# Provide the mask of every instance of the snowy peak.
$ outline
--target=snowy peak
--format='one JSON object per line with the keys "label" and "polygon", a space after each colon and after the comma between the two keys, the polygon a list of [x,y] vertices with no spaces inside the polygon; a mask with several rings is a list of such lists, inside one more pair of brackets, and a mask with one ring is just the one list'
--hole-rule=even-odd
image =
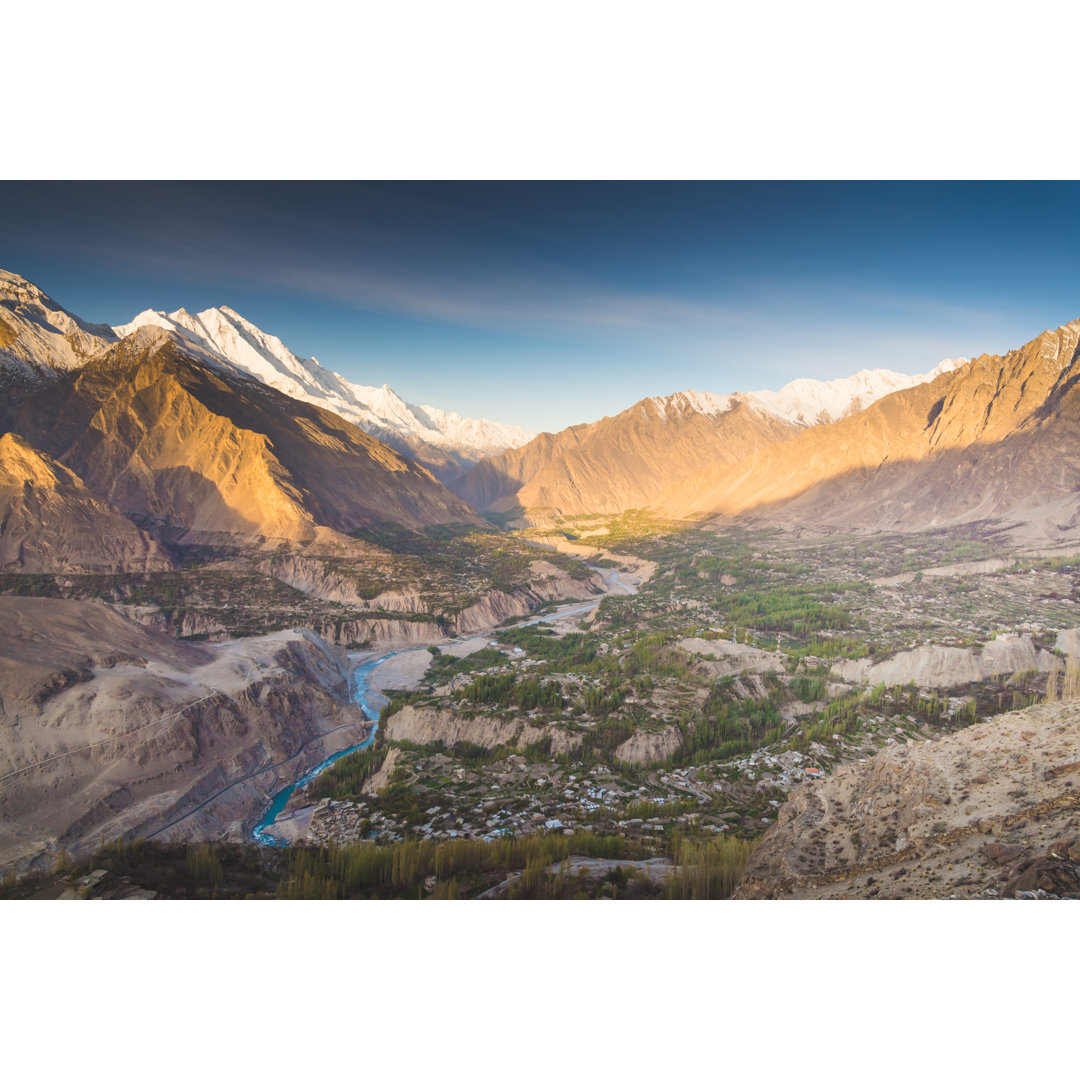
{"label": "snowy peak", "polygon": [[35,386],[55,380],[60,372],[73,370],[116,341],[115,333],[107,326],[90,324],[64,309],[34,284],[17,274],[0,270],[0,375],[6,381],[27,386]]}
{"label": "snowy peak", "polygon": [[327,399],[336,391],[332,379],[318,378],[309,366],[291,353],[279,338],[264,333],[228,307],[208,309],[193,316],[182,308],[169,314],[150,310],[139,313],[131,323],[113,328],[122,338],[142,326],[155,325],[171,330],[204,349],[217,355],[242,373],[293,396],[332,408]]}
{"label": "snowy peak", "polygon": [[671,395],[648,398],[642,404],[650,404],[655,410],[657,415],[664,420],[671,414],[678,416],[693,412],[701,413],[708,416],[717,416],[728,412],[743,395],[720,395],[694,390],[686,390]]}
{"label": "snowy peak", "polygon": [[863,370],[852,376],[829,381],[805,378],[794,380],[778,391],[765,390],[725,395],[689,390],[667,396],[646,399],[663,419],[671,411],[681,415],[692,411],[711,416],[721,415],[741,403],[795,424],[807,426],[832,423],[860,411],[889,394],[931,381],[941,375],[956,370],[970,361],[962,359],[946,359],[925,375],[909,375],[883,369]]}
{"label": "snowy peak", "polygon": [[[112,328],[122,338],[145,326],[160,326],[211,353],[237,372],[271,386],[289,396],[327,408],[436,471],[456,474],[484,456],[527,443],[533,436],[519,427],[478,419],[465,418],[430,406],[416,406],[402,400],[387,383],[378,388],[357,385],[322,367],[315,358],[302,359],[291,352],[278,337],[266,333],[226,305],[192,315],[182,308],[171,313],[149,310],[139,313],[130,323]],[[433,455],[426,452],[424,446],[439,451]]]}
{"label": "snowy peak", "polygon": [[931,381],[941,375],[964,365],[967,360],[944,360],[928,374],[910,375],[883,369],[863,370],[849,377],[828,381],[797,379],[777,391],[757,391],[748,396],[763,408],[789,421],[809,425],[832,423],[860,411],[889,394]]}

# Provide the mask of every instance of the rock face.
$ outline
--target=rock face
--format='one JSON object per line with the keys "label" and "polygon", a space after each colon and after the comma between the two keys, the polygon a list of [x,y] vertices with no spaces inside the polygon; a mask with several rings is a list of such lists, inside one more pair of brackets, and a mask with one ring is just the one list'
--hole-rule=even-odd
{"label": "rock face", "polygon": [[114,506],[94,496],[74,473],[46,455],[37,452],[21,438],[10,433],[0,436],[0,570],[34,573],[148,571],[171,569],[173,563],[157,541],[138,528]]}
{"label": "rock face", "polygon": [[205,542],[221,535],[251,539],[312,540],[320,525],[342,532],[387,521],[413,528],[452,522],[484,523],[426,471],[340,417],[214,365],[214,360],[162,330],[142,329],[76,370],[26,398],[9,413],[8,426],[36,448],[64,462],[95,494],[140,520],[164,523],[178,532],[181,542]]}
{"label": "rock face", "polygon": [[517,746],[526,746],[541,740],[547,734],[542,727],[535,727],[518,720],[510,721],[484,717],[467,717],[454,711],[409,705],[404,707],[387,720],[385,726],[385,738],[389,741],[404,741],[422,744],[440,742],[449,747],[461,742],[468,742],[487,749],[515,741]]}
{"label": "rock face", "polygon": [[361,790],[362,794],[372,795],[388,785],[401,756],[401,748],[391,747],[379,769],[364,783]]}
{"label": "rock face", "polygon": [[1080,702],[1036,706],[979,724],[937,741],[888,747],[869,760],[842,766],[826,779],[802,784],[793,791],[774,825],[755,848],[735,898],[926,897],[992,898],[1040,889],[1060,895],[1080,893],[1080,788]]}
{"label": "rock face", "polygon": [[129,323],[112,329],[123,338],[146,326],[167,328],[212,354],[234,370],[293,397],[332,411],[429,469],[444,482],[463,473],[484,456],[526,443],[532,436],[515,426],[479,419],[464,418],[431,406],[416,406],[403,401],[387,384],[377,388],[356,385],[322,367],[315,358],[303,359],[293,354],[280,339],[261,330],[230,308],[222,307],[191,314],[181,309],[171,313],[146,310]]}
{"label": "rock face", "polygon": [[664,398],[648,398],[617,415],[591,424],[571,427],[557,434],[541,434],[523,447],[483,460],[450,486],[475,507],[503,512],[549,510],[560,514],[615,513],[652,504],[673,481],[694,476],[704,468],[720,463],[728,467],[764,445],[793,437],[802,427],[734,396],[721,399],[683,393]]}
{"label": "rock face", "polygon": [[330,753],[361,741],[371,725],[349,698],[347,657],[308,631],[285,631],[216,648],[181,643],[146,629],[97,603],[0,596],[0,867],[40,865],[62,848],[79,855],[106,839],[143,836],[206,838],[237,834],[263,807],[269,794]]}
{"label": "rock face", "polygon": [[621,762],[648,764],[666,759],[682,745],[682,739],[678,728],[672,726],[657,732],[638,731],[615,749],[615,757]]}
{"label": "rock face", "polygon": [[686,481],[675,482],[653,502],[656,508],[683,515],[716,514],[847,529],[903,531],[987,518],[1021,521],[1043,534],[1056,535],[1058,526],[1076,524],[1080,481],[1080,391],[1077,377],[1080,336],[1080,320],[1047,332],[1004,357],[984,355],[925,384],[893,393],[860,412],[833,424],[808,428],[793,439],[767,446],[744,458],[737,467],[713,466]]}
{"label": "rock face", "polygon": [[913,682],[922,687],[936,688],[961,685],[1001,675],[1031,670],[1058,672],[1064,670],[1064,663],[1049,650],[1035,647],[1030,635],[1002,635],[980,647],[961,648],[937,646],[925,646],[898,654],[890,659],[876,663],[866,659],[841,661],[832,663],[832,674],[845,681],[873,685],[904,685]]}

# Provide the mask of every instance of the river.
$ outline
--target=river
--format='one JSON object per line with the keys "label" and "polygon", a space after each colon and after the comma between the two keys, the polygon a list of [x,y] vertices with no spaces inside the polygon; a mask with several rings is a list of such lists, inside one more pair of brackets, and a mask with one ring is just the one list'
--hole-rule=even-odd
{"label": "river", "polygon": [[[381,694],[371,683],[371,677],[376,667],[393,657],[406,652],[427,652],[427,646],[409,650],[398,650],[362,662],[353,672],[353,699],[363,712],[374,724],[370,735],[364,741],[334,753],[275,794],[266,811],[252,832],[252,839],[263,846],[288,847],[288,841],[271,832],[274,821],[283,810],[294,792],[308,784],[340,758],[373,745],[380,711],[370,700],[372,693]],[[608,593],[582,605],[571,606],[516,624],[514,628],[529,626],[587,612],[597,607],[606,595],[629,595],[636,592],[636,588],[622,581],[617,571],[590,566],[602,577],[608,588]],[[482,635],[475,635],[469,639],[479,641],[498,631],[493,629]]]}

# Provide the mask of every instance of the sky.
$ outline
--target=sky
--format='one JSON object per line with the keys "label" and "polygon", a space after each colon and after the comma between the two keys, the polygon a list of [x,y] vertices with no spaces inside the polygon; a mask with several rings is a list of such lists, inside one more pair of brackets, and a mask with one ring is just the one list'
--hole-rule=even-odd
{"label": "sky", "polygon": [[1005,351],[1080,315],[1080,265],[1070,245],[1080,223],[1080,185],[1073,183],[515,182],[210,183],[0,182],[0,266],[31,279],[67,309],[92,322],[125,323],[143,309],[198,311],[226,304],[301,355],[364,385],[390,384],[407,401],[515,424],[537,433],[612,415],[642,398],[691,388],[719,393],[779,388],[796,377],[837,378],[874,366],[910,373],[927,372],[943,359]]}

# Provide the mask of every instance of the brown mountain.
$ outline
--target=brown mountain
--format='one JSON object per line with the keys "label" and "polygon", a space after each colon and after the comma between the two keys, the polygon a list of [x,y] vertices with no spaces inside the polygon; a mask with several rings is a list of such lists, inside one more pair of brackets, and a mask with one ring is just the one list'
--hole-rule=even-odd
{"label": "brown mountain", "polygon": [[361,741],[371,726],[349,697],[349,665],[345,654],[304,629],[236,640],[216,647],[180,642],[139,625],[101,603],[0,595],[0,864],[0,870],[50,862],[61,848],[77,855],[120,836],[157,836],[168,839],[244,836],[243,822],[260,812],[274,791],[333,752]]}
{"label": "brown mountain", "polygon": [[10,433],[0,436],[0,570],[36,573],[146,571],[171,569],[172,563],[157,541],[138,528],[114,506],[94,496],[71,470],[38,452],[18,436]]}
{"label": "brown mountain", "polygon": [[7,427],[67,467],[95,494],[145,525],[167,526],[184,541],[206,540],[226,534],[244,539],[310,540],[321,525],[343,532],[387,521],[413,528],[451,522],[481,523],[474,512],[424,470],[341,417],[224,369],[209,356],[165,330],[145,327],[7,410]]}
{"label": "brown mountain", "polygon": [[553,512],[562,515],[617,512],[650,505],[675,481],[692,478],[708,467],[728,468],[763,446],[793,438],[802,429],[735,396],[726,399],[685,393],[645,399],[614,417],[539,436],[523,447],[484,459],[451,487],[476,507],[502,512]]}
{"label": "brown mountain", "polygon": [[1080,478],[1080,320],[1046,333],[1004,356],[985,355],[928,383],[889,395],[859,413],[834,424],[806,429],[792,440],[763,448],[732,469],[714,467],[668,487],[653,504],[673,514],[747,515],[844,527],[914,529],[988,518],[1034,521],[1044,533],[1078,521]]}

